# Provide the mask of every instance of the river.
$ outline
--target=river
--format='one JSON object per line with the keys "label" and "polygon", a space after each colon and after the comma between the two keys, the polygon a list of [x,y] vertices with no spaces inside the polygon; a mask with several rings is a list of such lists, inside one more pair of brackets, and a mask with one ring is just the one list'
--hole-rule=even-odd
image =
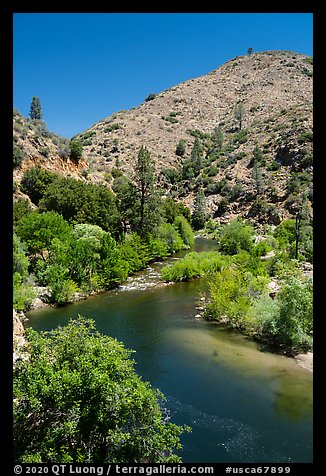
{"label": "river", "polygon": [[[203,280],[167,285],[163,285],[159,279],[159,270],[163,263],[156,263],[128,280],[116,289],[64,307],[38,309],[28,313],[29,325],[38,330],[49,330],[65,323],[79,314],[94,319],[99,331],[117,338],[129,348],[135,350],[136,370],[142,377],[164,393],[167,398],[166,407],[171,411],[171,420],[178,424],[186,424],[192,427],[192,432],[182,436],[183,449],[179,452],[184,462],[205,463],[216,462],[241,463],[292,463],[312,462],[312,373],[298,366],[294,359],[259,350],[256,344],[238,333],[224,329],[215,324],[195,318],[199,292],[205,284]],[[215,242],[197,238],[194,249],[198,251],[214,249]],[[171,259],[176,259],[185,253],[180,253]]]}

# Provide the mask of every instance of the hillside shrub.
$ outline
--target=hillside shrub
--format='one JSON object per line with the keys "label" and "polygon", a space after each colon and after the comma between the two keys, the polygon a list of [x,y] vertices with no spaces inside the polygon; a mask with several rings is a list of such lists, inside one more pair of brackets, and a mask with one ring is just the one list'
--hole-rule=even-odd
{"label": "hillside shrub", "polygon": [[81,160],[83,152],[83,147],[80,141],[79,141],[75,139],[73,140],[71,140],[69,146],[70,151],[69,154],[71,160],[77,164]]}
{"label": "hillside shrub", "polygon": [[22,162],[26,157],[26,154],[23,149],[14,142],[13,143],[13,168],[19,168]]}
{"label": "hillside shrub", "polygon": [[59,175],[50,172],[43,168],[39,167],[33,167],[26,170],[23,175],[21,182],[21,191],[27,195],[35,205],[38,205],[40,200],[42,199],[49,185],[59,178]]}

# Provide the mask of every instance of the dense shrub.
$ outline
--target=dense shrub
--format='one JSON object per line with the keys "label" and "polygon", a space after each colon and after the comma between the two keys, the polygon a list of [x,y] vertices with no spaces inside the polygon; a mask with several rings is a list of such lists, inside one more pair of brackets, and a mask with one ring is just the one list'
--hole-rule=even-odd
{"label": "dense shrub", "polygon": [[26,156],[26,155],[23,149],[20,147],[14,142],[13,143],[13,167],[15,168],[19,167]]}
{"label": "dense shrub", "polygon": [[194,240],[195,240],[193,231],[190,225],[184,216],[177,216],[174,220],[173,224],[180,236],[185,246],[185,247],[189,247],[194,244]]}
{"label": "dense shrub", "polygon": [[18,199],[20,200],[16,200],[13,204],[13,220],[15,226],[20,220],[22,218],[33,210],[30,204],[29,200],[25,199]]}
{"label": "dense shrub", "polygon": [[56,211],[62,215],[69,223],[88,223],[100,226],[106,231],[110,230],[116,236],[121,232],[118,220],[118,214],[114,195],[105,186],[86,183],[70,178],[59,178],[48,187],[44,196],[39,205],[41,210],[51,210]]}
{"label": "dense shrub", "polygon": [[44,195],[49,185],[59,178],[59,176],[42,168],[38,167],[33,167],[26,170],[23,175],[20,188],[22,192],[29,196],[29,197],[34,204],[38,205],[39,201]]}
{"label": "dense shrub", "polygon": [[249,271],[245,271],[234,267],[230,267],[221,270],[221,272],[215,274],[209,284],[209,304],[207,304],[205,311],[205,315],[208,319],[212,319],[230,324],[233,328],[242,329],[246,329],[248,314],[253,301],[263,292],[268,281],[259,276],[255,276]]}
{"label": "dense shrub", "polygon": [[310,351],[312,347],[313,315],[312,309],[313,307],[313,291],[311,281],[302,282],[295,278],[290,278],[282,287],[276,298],[277,307],[273,315],[267,319],[263,328],[263,334],[266,334],[273,343],[278,346],[294,353]]}
{"label": "dense shrub", "polygon": [[38,333],[31,328],[27,330],[28,348],[28,358],[19,360],[16,364],[13,377],[14,409],[13,435],[14,445],[14,458],[16,462],[51,463],[115,463],[163,463],[180,462],[180,458],[173,453],[181,447],[179,436],[185,429],[169,422],[160,405],[165,396],[141,379],[134,370],[134,362],[131,358],[131,352],[115,339],[99,334],[93,321],[79,316],[76,320],[69,321],[68,325],[48,332]]}
{"label": "dense shrub", "polygon": [[211,274],[220,271],[225,261],[224,257],[217,252],[199,252],[201,253],[192,252],[189,253],[183,258],[170,265],[164,267],[161,271],[161,275],[164,280],[168,282],[173,281],[175,282],[180,281],[185,281],[202,276],[206,274]]}
{"label": "dense shrub", "polygon": [[71,140],[69,146],[70,151],[69,155],[71,159],[72,160],[76,163],[78,164],[78,163],[82,157],[83,151],[83,147],[80,141],[79,141],[75,139],[73,140]]}
{"label": "dense shrub", "polygon": [[253,236],[254,230],[252,226],[245,223],[241,220],[236,219],[223,226],[220,231],[219,244],[219,249],[225,253],[231,255],[238,253],[242,250],[251,251],[253,244]]}
{"label": "dense shrub", "polygon": [[26,243],[29,253],[41,253],[46,250],[49,250],[51,243],[54,238],[65,239],[71,233],[71,229],[69,225],[60,214],[51,211],[42,213],[32,212],[22,218],[17,225],[16,232],[24,243]]}

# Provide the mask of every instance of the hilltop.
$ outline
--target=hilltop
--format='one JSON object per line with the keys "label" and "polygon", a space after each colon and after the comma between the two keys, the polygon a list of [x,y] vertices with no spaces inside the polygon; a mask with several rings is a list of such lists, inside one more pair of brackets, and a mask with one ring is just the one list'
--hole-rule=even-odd
{"label": "hilltop", "polygon": [[[14,171],[14,178],[18,184],[25,169],[33,165],[38,165],[61,174],[96,183],[103,183],[110,188],[114,177],[122,173],[132,178],[133,165],[141,146],[146,146],[155,162],[159,186],[192,209],[197,190],[204,190],[207,207],[213,217],[221,221],[227,221],[235,216],[249,217],[258,222],[277,224],[292,213],[293,195],[304,188],[312,200],[312,165],[313,125],[312,120],[313,62],[311,57],[290,51],[267,51],[234,58],[206,75],[191,79],[158,93],[150,93],[142,104],[129,110],[120,111],[100,121],[75,137],[83,146],[83,159],[76,165],[62,153],[68,142],[51,135],[36,133],[30,122],[17,113],[14,117],[14,132],[17,146],[24,150],[25,159]],[[192,152],[196,141],[200,148],[200,170],[188,173]],[[234,112],[240,104],[242,108],[241,123]],[[19,132],[19,128],[25,128],[24,136]],[[177,146],[183,140],[182,152]],[[26,131],[26,120],[30,128]],[[220,140],[215,139],[220,133]]]}

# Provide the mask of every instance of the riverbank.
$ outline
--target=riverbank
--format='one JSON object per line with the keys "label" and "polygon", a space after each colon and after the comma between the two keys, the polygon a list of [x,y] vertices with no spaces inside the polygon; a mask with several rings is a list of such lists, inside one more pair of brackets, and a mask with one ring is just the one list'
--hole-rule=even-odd
{"label": "riverbank", "polygon": [[299,354],[294,357],[294,358],[299,366],[306,369],[307,370],[313,372],[313,352],[308,352],[305,354]]}

